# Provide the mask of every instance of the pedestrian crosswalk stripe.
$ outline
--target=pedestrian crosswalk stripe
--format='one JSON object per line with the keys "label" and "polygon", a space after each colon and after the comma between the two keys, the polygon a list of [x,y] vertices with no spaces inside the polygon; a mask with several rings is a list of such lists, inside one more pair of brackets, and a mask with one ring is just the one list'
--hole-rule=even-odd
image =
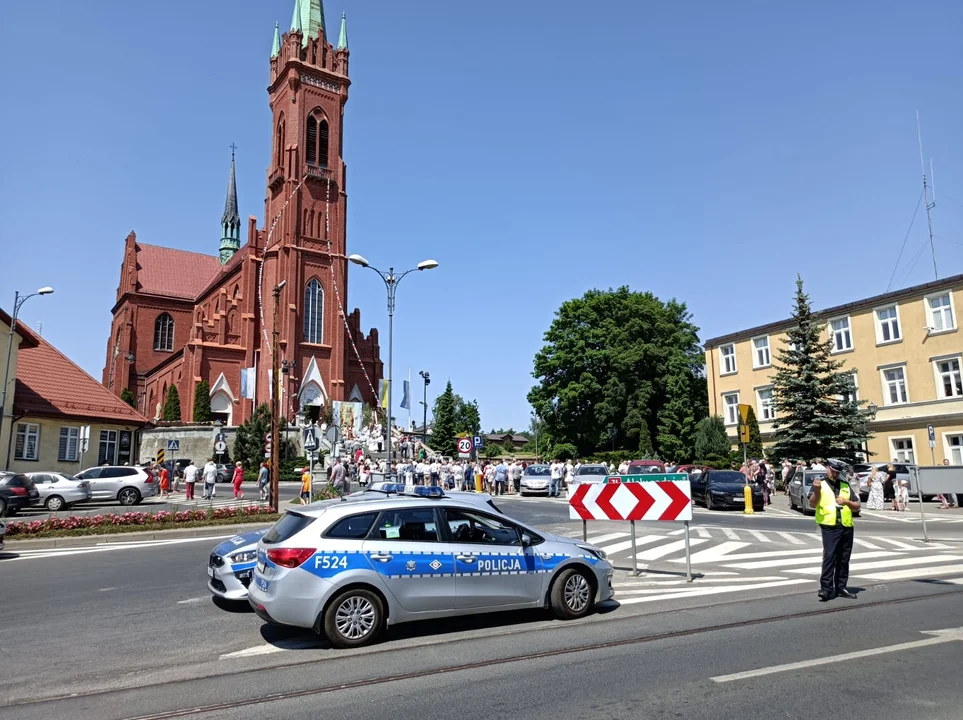
{"label": "pedestrian crosswalk stripe", "polygon": [[892,545],[900,549],[909,550],[914,550],[918,548],[903,542],[889,538],[881,537],[877,539],[878,541]]}
{"label": "pedestrian crosswalk stripe", "polygon": [[865,548],[873,550],[878,550],[882,549],[879,546],[865,540],[858,538],[853,538],[854,545],[858,545]]}
{"label": "pedestrian crosswalk stripe", "polygon": [[[931,564],[954,560],[963,560],[963,556],[945,555],[932,555],[920,557],[914,557],[851,565],[850,570],[850,575],[860,575],[869,570],[873,570],[905,566]],[[817,574],[821,573],[821,567],[809,567],[811,568],[790,569],[786,572],[802,574]],[[963,566],[958,566],[958,571],[963,572]]]}
{"label": "pedestrian crosswalk stripe", "polygon": [[[726,564],[725,567],[745,569],[753,569],[776,568],[788,565],[798,565],[812,562],[815,559],[821,559],[821,551],[818,557],[814,554],[810,556],[791,558],[784,558],[769,560],[751,561],[742,563],[730,564]],[[873,558],[898,556],[901,554],[897,551],[871,551],[864,553],[853,553],[851,557],[854,559],[868,559]]]}
{"label": "pedestrian crosswalk stripe", "polygon": [[732,530],[727,528],[723,528],[723,532],[726,537],[731,540],[738,540],[739,536]]}
{"label": "pedestrian crosswalk stripe", "polygon": [[705,583],[747,583],[786,580],[785,576],[743,576],[729,577],[724,576],[720,577],[701,577],[691,583],[685,579],[661,580],[651,580],[633,585],[626,583],[614,583],[613,588],[620,593],[637,593],[654,589],[660,592],[666,592],[665,588],[672,588],[682,586],[687,588],[696,589]]}
{"label": "pedestrian crosswalk stripe", "polygon": [[665,594],[619,599],[620,604],[625,605],[684,598],[744,591],[776,587],[790,586],[805,583],[812,583],[807,579],[786,579],[782,580],[741,585],[736,584],[732,585],[703,587],[696,591],[684,591],[674,590]]}
{"label": "pedestrian crosswalk stripe", "polygon": [[[676,541],[645,551],[637,553],[636,557],[640,560],[655,560],[678,551],[684,550],[685,546],[685,539]],[[690,546],[695,546],[709,541],[702,539],[690,539]]]}
{"label": "pedestrian crosswalk stripe", "polygon": [[[602,546],[602,549],[608,554],[614,554],[632,548],[632,540],[626,540],[621,542],[610,545]],[[636,542],[636,546],[649,544],[666,539],[664,536],[656,535],[648,535],[637,538]]]}
{"label": "pedestrian crosswalk stripe", "polygon": [[801,540],[794,535],[790,533],[786,532],[778,532],[777,534],[783,537],[791,544],[800,545],[805,544]]}
{"label": "pedestrian crosswalk stripe", "polygon": [[[923,568],[913,568],[902,570],[897,570],[886,572],[876,572],[863,574],[857,573],[850,573],[876,580],[897,580],[915,578],[920,577],[920,571],[924,572],[926,578],[942,575],[956,574],[963,573],[963,566],[957,563],[952,565]],[[953,581],[946,581],[955,584],[963,584],[963,577]]]}
{"label": "pedestrian crosswalk stripe", "polygon": [[757,530],[749,530],[748,533],[761,542],[771,542],[770,538]]}
{"label": "pedestrian crosswalk stripe", "polygon": [[589,539],[586,541],[594,545],[598,545],[613,540],[627,537],[630,533],[620,532],[606,534],[587,538]]}
{"label": "pedestrian crosswalk stripe", "polygon": [[[715,547],[706,549],[692,555],[691,560],[692,564],[736,562],[744,560],[749,561],[765,558],[780,558],[803,555],[810,556],[821,556],[822,550],[818,547],[806,549],[737,553],[731,555],[732,551],[740,549],[751,544],[743,542],[726,542]],[[672,560],[677,563],[685,562],[684,558]]]}
{"label": "pedestrian crosswalk stripe", "polygon": [[711,537],[710,533],[708,529],[703,527],[698,527],[694,529],[698,537],[705,538],[709,538]]}
{"label": "pedestrian crosswalk stripe", "polygon": [[[697,564],[707,562],[718,562],[733,551],[741,549],[750,545],[751,543],[739,541],[726,541],[716,546],[702,550],[692,554],[690,560],[692,564]],[[685,562],[684,558],[673,562]]]}

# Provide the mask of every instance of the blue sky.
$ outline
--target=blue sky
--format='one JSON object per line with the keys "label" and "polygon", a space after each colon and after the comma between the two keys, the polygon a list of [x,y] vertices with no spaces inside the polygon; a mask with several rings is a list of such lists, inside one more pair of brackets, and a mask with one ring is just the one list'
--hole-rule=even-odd
{"label": "blue sky", "polygon": [[[941,276],[963,272],[963,3],[953,1],[828,3],[701,2],[433,1],[328,0],[325,8],[331,33],[347,10],[353,83],[347,108],[345,154],[349,169],[349,248],[381,266],[409,267],[430,256],[441,268],[407,278],[400,287],[395,327],[395,377],[428,369],[436,392],[449,377],[458,393],[480,401],[484,428],[527,425],[532,361],[559,303],[592,287],[629,286],[687,302],[705,338],[787,316],[797,271],[820,307],[885,292],[921,189],[914,111],[921,111],[925,151],[936,167],[935,245]],[[53,284],[57,294],[29,301],[22,317],[97,378],[101,375],[124,238],[133,228],[141,241],[216,254],[232,142],[237,142],[241,215],[257,214],[261,223],[271,136],[266,91],[273,22],[290,23],[293,0],[138,3],[47,0],[41,19],[32,3],[3,2],[0,78],[7,100],[0,111],[0,303],[9,310],[14,292]],[[374,273],[351,269],[350,304],[362,308],[364,325],[380,327],[387,356],[385,290]],[[926,243],[925,218],[920,210],[896,275],[896,287],[933,279]]]}

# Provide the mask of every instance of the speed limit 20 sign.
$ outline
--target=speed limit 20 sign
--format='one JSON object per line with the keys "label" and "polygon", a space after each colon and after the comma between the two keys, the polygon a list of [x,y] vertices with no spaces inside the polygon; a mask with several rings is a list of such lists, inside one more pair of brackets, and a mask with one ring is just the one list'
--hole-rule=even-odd
{"label": "speed limit 20 sign", "polygon": [[469,457],[471,453],[472,447],[472,442],[471,438],[460,438],[458,441],[458,451],[460,456],[465,457]]}

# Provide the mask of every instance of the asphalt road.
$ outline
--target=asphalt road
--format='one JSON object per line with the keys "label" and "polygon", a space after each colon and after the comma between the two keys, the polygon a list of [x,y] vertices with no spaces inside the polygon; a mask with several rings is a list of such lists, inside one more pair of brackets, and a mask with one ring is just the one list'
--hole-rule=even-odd
{"label": "asphalt road", "polygon": [[[870,656],[856,661],[721,683],[710,677],[932,637],[920,633],[963,626],[963,563],[955,575],[900,582],[862,583],[859,601],[817,602],[811,577],[787,587],[764,587],[724,595],[662,596],[644,603],[630,589],[616,595],[622,600],[581,621],[564,623],[537,611],[394,627],[376,647],[337,652],[311,633],[265,625],[245,607],[214,604],[206,589],[205,561],[216,539],[173,541],[16,554],[0,559],[4,620],[0,627],[0,718],[133,718],[206,707],[201,718],[305,717],[368,718],[374,716],[448,718],[454,706],[464,718],[705,717],[810,717],[814,692],[831,692],[834,715],[885,720],[910,716],[959,719],[963,693],[958,684],[960,640]],[[532,524],[576,528],[562,502],[499,497],[506,512]],[[712,513],[712,522],[737,524],[752,519],[738,513]],[[891,519],[878,532],[906,533],[917,528]],[[769,519],[784,528],[812,527],[813,520]],[[284,694],[267,704],[260,700],[274,693]]]}

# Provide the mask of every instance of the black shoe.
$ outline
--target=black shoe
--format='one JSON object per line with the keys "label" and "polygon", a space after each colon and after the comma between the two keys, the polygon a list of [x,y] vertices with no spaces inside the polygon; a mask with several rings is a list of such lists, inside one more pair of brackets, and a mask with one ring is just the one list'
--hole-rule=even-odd
{"label": "black shoe", "polygon": [[845,588],[836,590],[836,596],[848,599],[856,599],[857,595]]}
{"label": "black shoe", "polygon": [[817,596],[821,602],[826,602],[834,598],[830,593],[821,590],[817,594]]}

